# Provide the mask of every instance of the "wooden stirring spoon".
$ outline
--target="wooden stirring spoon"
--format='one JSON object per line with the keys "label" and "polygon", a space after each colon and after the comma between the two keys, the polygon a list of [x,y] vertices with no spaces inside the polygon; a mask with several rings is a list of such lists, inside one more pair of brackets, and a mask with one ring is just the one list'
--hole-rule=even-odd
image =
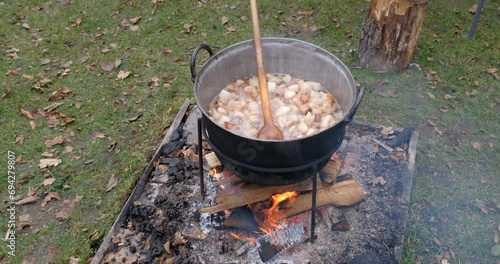
{"label": "wooden stirring spoon", "polygon": [[274,124],[271,109],[268,90],[267,83],[266,75],[264,67],[262,51],[260,34],[258,17],[257,6],[256,0],[250,0],[251,6],[252,22],[253,26],[254,40],[256,51],[256,55],[258,71],[258,75],[260,96],[262,107],[264,126],[258,133],[257,136],[258,139],[281,140],[284,138],[282,131]]}

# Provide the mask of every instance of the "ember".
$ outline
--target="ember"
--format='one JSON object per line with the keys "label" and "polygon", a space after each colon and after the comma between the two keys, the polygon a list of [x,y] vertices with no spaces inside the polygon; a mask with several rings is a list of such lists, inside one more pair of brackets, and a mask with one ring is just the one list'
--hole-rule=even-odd
{"label": "ember", "polygon": [[249,242],[253,244],[256,244],[257,240],[256,239],[252,237],[248,237],[241,235],[241,236],[235,233],[231,232],[230,233],[229,231],[230,235],[239,240],[243,240]]}

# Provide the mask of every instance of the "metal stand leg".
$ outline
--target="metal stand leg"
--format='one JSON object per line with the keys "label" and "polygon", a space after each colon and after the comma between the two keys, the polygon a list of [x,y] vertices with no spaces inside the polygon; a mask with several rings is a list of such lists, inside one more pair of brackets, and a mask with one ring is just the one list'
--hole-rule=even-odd
{"label": "metal stand leg", "polygon": [[205,196],[204,176],[203,161],[203,155],[202,136],[202,119],[198,118],[197,122],[198,130],[198,151],[199,161],[198,159],[199,164],[199,168],[200,188],[200,194],[201,200],[203,200]]}
{"label": "metal stand leg", "polygon": [[483,7],[484,1],[485,0],[479,0],[478,3],[477,7],[473,20],[468,36],[468,39],[472,39],[474,35],[475,29],[476,29],[480,14]]}
{"label": "metal stand leg", "polygon": [[311,221],[311,235],[310,242],[313,243],[314,243],[315,235],[315,226],[316,206],[316,201],[317,187],[317,183],[318,173],[316,173],[313,177],[313,181],[312,198],[312,202]]}

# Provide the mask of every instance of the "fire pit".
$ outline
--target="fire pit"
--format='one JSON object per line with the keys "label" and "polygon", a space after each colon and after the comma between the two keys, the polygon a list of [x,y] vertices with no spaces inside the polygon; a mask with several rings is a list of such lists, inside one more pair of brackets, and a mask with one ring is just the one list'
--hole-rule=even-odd
{"label": "fire pit", "polygon": [[[311,211],[307,208],[305,212],[293,211],[311,202],[312,179],[294,183],[292,190],[286,186],[249,186],[217,164],[217,159],[210,158],[212,151],[208,145],[203,142],[203,153],[197,153],[197,121],[201,114],[195,108],[188,117],[185,125],[174,134],[174,140],[164,146],[161,157],[152,161],[155,168],[138,199],[131,201],[129,210],[116,230],[108,234],[109,243],[104,243],[92,263],[294,263],[298,261],[302,263],[398,263],[400,259],[410,194],[417,135],[410,130],[392,129],[366,124],[355,123],[347,126],[345,139],[333,158],[328,161],[318,185],[318,206],[316,224],[316,243],[306,243],[311,239],[310,234]],[[348,194],[354,193],[358,185],[364,200],[347,206],[328,201],[323,207],[320,192],[345,189],[345,185],[356,186]],[[258,202],[245,200],[244,206],[235,206],[212,213],[215,207],[235,201],[234,197],[244,197],[249,188],[261,194],[267,191],[269,195]],[[200,199],[199,171],[204,172],[206,193],[204,201]],[[264,211],[273,213],[274,220],[263,226],[260,216]],[[208,154],[209,162],[200,169],[197,159]],[[328,197],[341,197],[342,192],[335,192]],[[293,203],[289,197],[297,195]],[[334,181],[333,185],[322,181]],[[273,198],[273,194],[282,194]]]}

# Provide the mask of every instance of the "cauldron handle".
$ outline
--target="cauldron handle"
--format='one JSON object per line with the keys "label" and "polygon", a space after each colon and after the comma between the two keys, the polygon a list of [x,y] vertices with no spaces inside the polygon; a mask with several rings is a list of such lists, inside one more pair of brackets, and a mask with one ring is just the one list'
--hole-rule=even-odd
{"label": "cauldron handle", "polygon": [[364,94],[365,89],[365,85],[361,85],[357,93],[355,102],[348,114],[346,116],[343,122],[346,123],[348,123],[352,121],[355,114],[361,102],[362,98]]}
{"label": "cauldron handle", "polygon": [[196,62],[196,58],[198,53],[201,49],[204,49],[209,53],[210,57],[213,56],[214,53],[210,46],[206,44],[199,44],[192,53],[190,61],[190,66],[191,74],[192,78],[191,79],[194,84],[196,77],[196,70],[195,66]]}

